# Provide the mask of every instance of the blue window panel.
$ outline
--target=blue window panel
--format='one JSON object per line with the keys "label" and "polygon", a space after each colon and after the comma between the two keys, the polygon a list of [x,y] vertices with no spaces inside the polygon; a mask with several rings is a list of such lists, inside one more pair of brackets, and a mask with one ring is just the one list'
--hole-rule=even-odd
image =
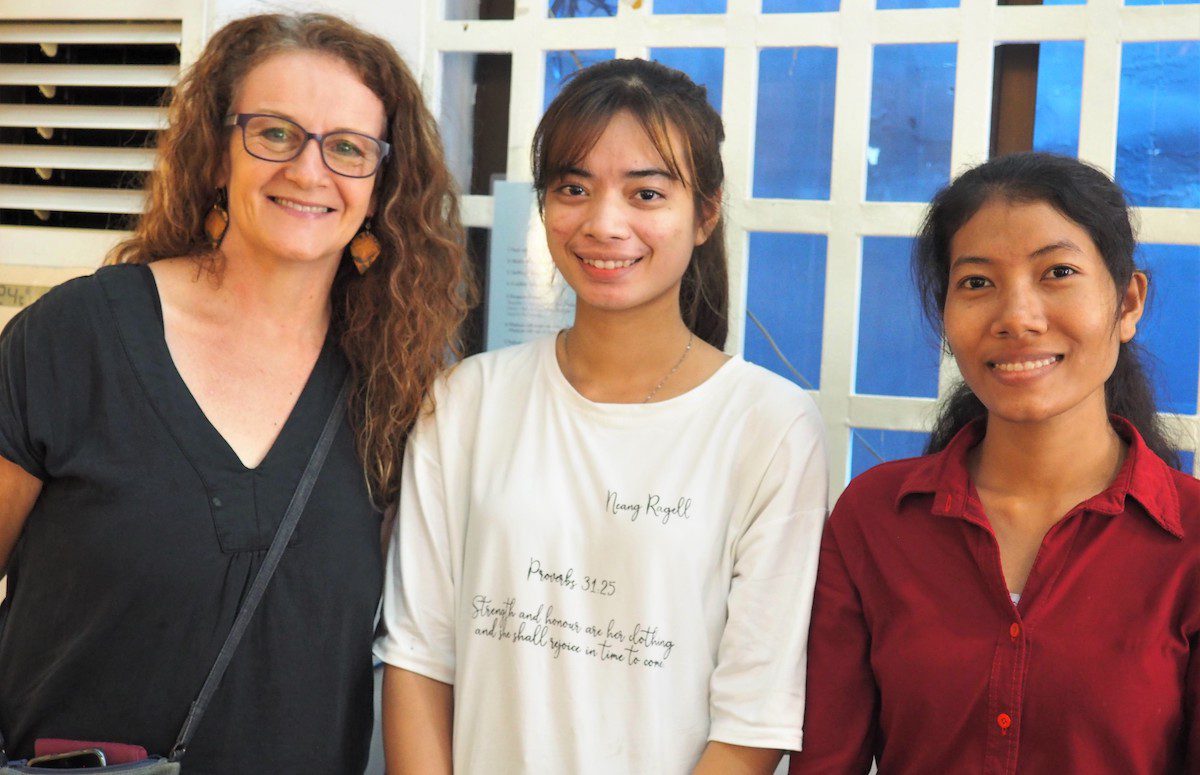
{"label": "blue window panel", "polygon": [[708,101],[719,113],[721,109],[723,84],[724,48],[652,48],[649,55],[652,60],[684,72],[696,83],[705,87]]}
{"label": "blue window panel", "polygon": [[551,18],[607,17],[615,16],[617,9],[617,0],[550,0],[548,12]]}
{"label": "blue window panel", "polygon": [[1125,0],[1125,4],[1130,6],[1141,5],[1163,5],[1186,4],[1194,4],[1199,0]]}
{"label": "blue window panel", "polygon": [[1200,41],[1186,41],[1130,43],[1122,45],[1122,55],[1117,140],[1116,179],[1128,192],[1131,203],[1142,206],[1200,208],[1200,51]]}
{"label": "blue window panel", "polygon": [[726,10],[726,0],[653,0],[653,11],[654,15],[697,14],[724,14]]}
{"label": "blue window panel", "polygon": [[614,59],[615,49],[606,50],[584,50],[548,51],[546,55],[544,102],[543,109],[547,108],[565,84],[574,73],[593,64]]}
{"label": "blue window panel", "polygon": [[1075,157],[1078,153],[1081,106],[1084,45],[1082,41],[1042,42],[1039,47],[1037,86],[1033,141],[1033,150]]}
{"label": "blue window panel", "polygon": [[934,44],[890,44],[875,46],[867,178],[867,200],[923,202],[949,182],[955,73],[956,43]]}
{"label": "blue window panel", "polygon": [[1151,278],[1149,303],[1135,339],[1148,351],[1147,368],[1151,376],[1159,410],[1191,415],[1197,413],[1197,395],[1200,370],[1200,264],[1200,246],[1142,244],[1138,254],[1138,263],[1147,270]]}
{"label": "blue window panel", "polygon": [[1178,453],[1181,460],[1181,470],[1191,475],[1195,476],[1197,472],[1195,468],[1195,451],[1189,451],[1180,450]]}
{"label": "blue window panel", "polygon": [[762,0],[762,10],[763,14],[780,13],[802,13],[825,12],[835,12],[839,10],[839,0]]}
{"label": "blue window panel", "polygon": [[911,239],[899,237],[864,237],[862,249],[862,266],[855,388],[857,394],[936,398],[940,352],[939,342],[924,320],[910,268]]}
{"label": "blue window panel", "polygon": [[1043,0],[1042,5],[1082,5],[1086,4],[1086,0]]}
{"label": "blue window panel", "polygon": [[850,471],[851,478],[855,477],[883,462],[920,456],[923,452],[930,434],[921,432],[852,428]]}
{"label": "blue window panel", "polygon": [[877,0],[876,8],[880,10],[909,9],[946,8],[951,8],[960,6],[958,0]]}
{"label": "blue window panel", "polygon": [[835,98],[837,50],[833,48],[804,47],[800,48],[768,48],[760,51],[754,166],[753,197],[825,200],[829,199],[832,156],[833,121]]}
{"label": "blue window panel", "polygon": [[751,233],[749,240],[749,274],[744,359],[760,365],[806,388],[819,388],[827,240],[825,235],[782,233]]}

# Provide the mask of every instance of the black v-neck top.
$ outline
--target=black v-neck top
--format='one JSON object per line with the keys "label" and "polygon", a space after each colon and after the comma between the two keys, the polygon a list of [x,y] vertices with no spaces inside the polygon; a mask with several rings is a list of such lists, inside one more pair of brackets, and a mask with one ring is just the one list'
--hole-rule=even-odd
{"label": "black v-neck top", "polygon": [[[61,285],[18,315],[0,336],[0,455],[43,480],[44,486],[9,562],[8,596],[0,610],[0,724],[11,754],[30,756],[35,737],[51,737],[141,744],[154,753],[168,753],[273,537],[348,368],[332,336],[327,340],[292,413],[262,464],[248,470],[207,419],[174,366],[164,336],[160,301],[149,267],[123,264]],[[372,724],[372,630],[382,579],[379,512],[371,505],[350,427],[344,420],[294,536],[182,764],[185,773],[361,773],[366,764]]]}

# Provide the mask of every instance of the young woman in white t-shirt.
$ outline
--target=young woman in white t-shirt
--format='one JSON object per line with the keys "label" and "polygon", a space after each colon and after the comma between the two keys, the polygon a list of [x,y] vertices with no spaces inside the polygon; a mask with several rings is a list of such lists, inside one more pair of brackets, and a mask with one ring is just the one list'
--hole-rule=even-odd
{"label": "young woman in white t-shirt", "polygon": [[558,336],[466,359],[435,390],[436,410],[420,422],[408,442],[396,533],[390,555],[378,655],[386,664],[384,723],[389,773],[653,773],[657,775],[771,773],[784,750],[800,747],[808,621],[827,489],[822,424],[810,397],[789,382],[725,352],[728,288],[721,206],[723,129],[703,90],[678,71],[641,60],[618,60],[582,70],[551,104],[534,137],[534,178],[552,259],[577,296],[574,324]]}

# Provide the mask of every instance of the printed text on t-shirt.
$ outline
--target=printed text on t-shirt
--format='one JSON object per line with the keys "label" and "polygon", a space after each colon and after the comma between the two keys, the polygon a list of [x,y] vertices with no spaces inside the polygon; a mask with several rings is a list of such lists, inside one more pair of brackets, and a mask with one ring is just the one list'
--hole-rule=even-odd
{"label": "printed text on t-shirt", "polygon": [[577,578],[574,568],[568,568],[565,572],[545,569],[540,561],[531,557],[525,580],[536,580],[558,585],[568,589],[579,590],[605,596],[613,596],[616,592],[616,582],[608,579],[600,579],[587,575]]}
{"label": "printed text on t-shirt", "polygon": [[662,668],[674,648],[674,642],[661,634],[660,627],[637,623],[628,631],[612,619],[602,626],[560,616],[552,604],[541,603],[534,607],[519,606],[514,596],[497,603],[486,595],[478,594],[472,600],[472,619],[477,622],[473,629],[474,635],[511,643],[546,649],[557,659],[565,652],[595,659],[601,662],[614,662],[632,668]]}
{"label": "printed text on t-shirt", "polygon": [[673,518],[691,519],[692,498],[681,497],[672,500],[653,493],[647,495],[645,499],[625,500],[615,491],[606,490],[605,512],[614,516],[625,517],[634,523],[644,513],[660,520],[664,526]]}

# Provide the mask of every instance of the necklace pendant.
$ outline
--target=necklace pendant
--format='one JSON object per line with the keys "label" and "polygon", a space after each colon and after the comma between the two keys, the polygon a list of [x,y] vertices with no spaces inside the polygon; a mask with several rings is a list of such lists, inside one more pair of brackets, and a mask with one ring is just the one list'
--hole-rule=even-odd
{"label": "necklace pendant", "polygon": [[[672,376],[679,370],[693,346],[695,336],[693,332],[689,330],[689,338],[681,355],[674,365],[668,372],[646,396],[641,403],[645,404],[651,402],[654,397]],[[562,338],[564,365],[569,367],[570,361],[569,336],[571,328],[562,329]]]}
{"label": "necklace pendant", "polygon": [[643,404],[649,403],[670,378],[676,373],[683,363],[690,351],[694,341],[694,332],[689,331],[689,338],[684,350],[679,359],[667,374],[663,378],[647,395],[643,400]]}

